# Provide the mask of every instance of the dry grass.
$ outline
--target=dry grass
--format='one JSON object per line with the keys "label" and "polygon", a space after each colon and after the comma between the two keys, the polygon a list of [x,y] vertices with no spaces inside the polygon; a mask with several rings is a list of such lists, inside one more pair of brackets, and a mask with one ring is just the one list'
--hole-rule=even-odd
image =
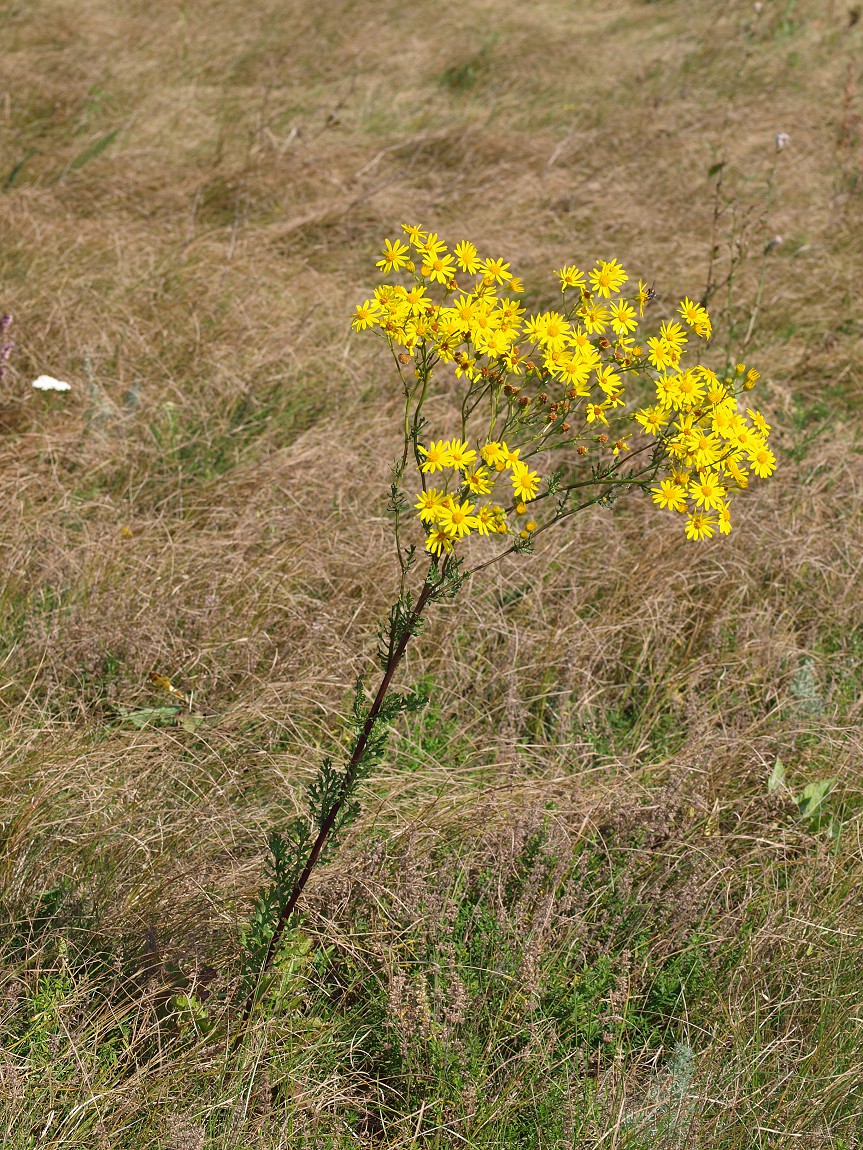
{"label": "dry grass", "polygon": [[[484,1146],[855,1147],[861,1145],[861,666],[861,295],[859,14],[834,0],[580,3],[332,4],[0,1],[0,310],[14,311],[16,347],[0,398],[3,571],[0,807],[4,957],[0,1074],[4,1146]],[[237,975],[238,931],[259,878],[265,830],[289,814],[333,735],[395,581],[382,502],[393,414],[387,365],[372,341],[347,333],[346,312],[373,284],[370,255],[404,217],[490,246],[524,269],[532,303],[550,299],[547,268],[612,252],[657,283],[656,322],[679,292],[703,288],[714,207],[709,166],[723,160],[719,274],[737,259],[731,291],[717,297],[716,363],[744,352],[765,374],[764,405],[781,445],[781,472],[747,499],[731,539],[694,548],[637,502],[584,516],[531,558],[493,569],[454,606],[438,613],[406,672],[435,686],[431,707],[398,730],[345,855],[312,885],[303,940],[293,940],[278,1002],[227,1079],[225,1049],[197,1030],[176,995],[195,991],[218,1019]],[[195,731],[123,723],[122,709],[165,703],[147,679],[154,669],[192,693],[206,721]],[[839,837],[799,819],[793,795],[826,775],[838,779],[828,805]],[[73,382],[68,396],[37,396],[28,382],[44,370]],[[766,790],[777,756],[785,763],[787,788]]]}

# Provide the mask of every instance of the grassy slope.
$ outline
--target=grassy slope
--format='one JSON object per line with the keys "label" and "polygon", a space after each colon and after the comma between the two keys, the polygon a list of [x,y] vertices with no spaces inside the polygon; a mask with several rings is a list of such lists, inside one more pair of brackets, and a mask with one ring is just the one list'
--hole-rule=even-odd
{"label": "grassy slope", "polygon": [[[0,402],[3,680],[0,897],[5,920],[0,1075],[5,1146],[548,1146],[855,1147],[861,1125],[861,626],[860,110],[855,69],[862,29],[839,3],[562,3],[205,3],[1,2],[0,18],[0,308],[14,311],[17,345]],[[695,548],[638,503],[585,518],[532,558],[497,571],[432,625],[409,670],[435,684],[432,708],[398,732],[349,851],[311,890],[305,932],[287,953],[282,988],[237,1068],[177,996],[192,993],[217,1020],[236,971],[237,930],[260,875],[264,830],[286,815],[332,733],[394,580],[381,498],[390,446],[388,366],[372,341],[347,334],[345,313],[373,285],[372,253],[405,217],[502,253],[525,272],[531,303],[551,300],[547,268],[613,253],[658,285],[657,324],[679,293],[703,290],[714,212],[709,166],[724,160],[717,273],[734,279],[715,299],[714,365],[744,356],[765,374],[763,405],[781,446],[781,472],[745,500],[731,539]],[[147,679],[154,668],[193,693],[207,721],[195,731],[118,723],[119,708],[164,704]],[[834,831],[798,819],[794,795],[825,776],[839,780],[828,802]],[[44,370],[74,382],[68,397],[31,394],[29,380]],[[788,786],[766,790],[777,755]]]}

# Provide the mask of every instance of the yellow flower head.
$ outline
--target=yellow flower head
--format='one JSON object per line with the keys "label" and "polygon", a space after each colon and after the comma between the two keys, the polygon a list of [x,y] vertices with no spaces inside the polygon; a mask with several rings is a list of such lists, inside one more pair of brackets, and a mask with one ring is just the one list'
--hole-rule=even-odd
{"label": "yellow flower head", "polygon": [[759,478],[767,478],[775,471],[776,462],[775,455],[769,450],[763,441],[755,441],[747,451],[747,455],[752,469]]}
{"label": "yellow flower head", "polygon": [[618,392],[622,385],[622,380],[619,374],[613,369],[611,365],[603,365],[596,368],[596,377],[598,385],[606,395],[610,396]]}
{"label": "yellow flower head", "polygon": [[406,265],[409,246],[398,240],[392,241],[388,239],[384,240],[383,258],[377,262],[376,266],[388,274],[394,270],[398,270]]}
{"label": "yellow flower head", "polygon": [[429,233],[422,242],[416,245],[421,254],[427,258],[432,258],[446,253],[446,246],[439,238],[437,233]]}
{"label": "yellow flower head", "polygon": [[477,510],[476,516],[477,524],[476,530],[481,535],[488,536],[490,532],[496,532],[497,516],[492,506],[488,504],[483,504]]}
{"label": "yellow flower head", "polygon": [[678,312],[684,320],[689,326],[693,326],[700,321],[702,311],[702,307],[687,297],[680,303]]}
{"label": "yellow flower head", "polygon": [[424,287],[415,284],[412,288],[406,290],[404,298],[411,315],[418,316],[425,313],[427,308],[431,307],[431,301],[428,296]]}
{"label": "yellow flower head", "polygon": [[466,241],[462,241],[455,246],[455,257],[461,271],[471,275],[476,274],[481,266],[478,257],[477,249],[473,243]]}
{"label": "yellow flower head", "polygon": [[505,468],[507,460],[507,452],[505,446],[498,442],[493,441],[485,444],[481,450],[481,455],[486,464],[490,467],[494,467],[497,471],[501,471]]}
{"label": "yellow flower head", "polygon": [[609,309],[611,316],[611,326],[616,335],[623,337],[636,330],[638,325],[634,307],[626,301],[619,300],[612,303]]}
{"label": "yellow flower head", "polygon": [[755,427],[763,436],[767,436],[771,428],[762,415],[757,410],[747,409],[747,414]]}
{"label": "yellow flower head", "polygon": [[692,371],[681,372],[676,381],[678,401],[681,406],[688,408],[693,407],[700,403],[704,396],[704,392],[702,384]]}
{"label": "yellow flower head", "polygon": [[511,478],[514,494],[519,499],[525,501],[531,500],[535,497],[539,484],[539,475],[535,472],[531,472],[527,464],[519,461],[513,464]]}
{"label": "yellow flower head", "polygon": [[460,504],[456,500],[452,500],[441,509],[438,518],[438,525],[450,538],[459,539],[478,528],[478,519],[470,513],[474,510],[474,505],[466,501]]}
{"label": "yellow flower head", "polygon": [[428,490],[418,493],[418,502],[413,505],[418,511],[418,518],[424,522],[433,523],[437,520],[446,500],[445,492],[430,488]]}
{"label": "yellow flower head", "polygon": [[618,292],[623,283],[628,279],[628,275],[615,259],[609,262],[599,260],[597,265],[589,274],[592,291],[605,298],[609,298],[612,293]]}
{"label": "yellow flower head", "polygon": [[711,331],[711,323],[708,312],[705,308],[686,297],[681,303],[678,312],[687,324],[694,329],[697,335],[702,338],[709,338]]}
{"label": "yellow flower head", "polygon": [[433,282],[438,282],[447,285],[452,281],[454,273],[454,261],[452,255],[427,254],[420,270],[421,275]]}
{"label": "yellow flower head", "polygon": [[377,301],[372,299],[356,306],[354,318],[351,325],[355,331],[360,331],[374,325],[377,321],[381,313],[381,308]]}
{"label": "yellow flower head", "polygon": [[685,346],[688,341],[686,336],[680,325],[674,321],[663,322],[660,326],[660,338],[671,347],[679,351]]}
{"label": "yellow flower head", "polygon": [[486,259],[480,263],[480,268],[486,280],[500,284],[502,284],[512,279],[512,274],[508,271],[510,264],[505,262],[501,257],[497,259]]}
{"label": "yellow flower head", "polygon": [[520,448],[510,449],[505,441],[501,441],[500,447],[504,457],[504,462],[506,467],[514,467],[519,460]]}
{"label": "yellow flower head", "polygon": [[722,442],[716,434],[700,427],[692,436],[691,445],[694,456],[694,461],[697,467],[704,468],[712,466],[721,458],[723,451]]}
{"label": "yellow flower head", "polygon": [[718,509],[722,506],[725,493],[725,489],[720,483],[717,473],[710,471],[704,471],[690,484],[689,492],[698,507],[707,510]]}
{"label": "yellow flower head", "polygon": [[605,404],[600,404],[591,403],[586,405],[585,412],[586,419],[589,424],[598,420],[608,427],[608,420],[605,413]]}
{"label": "yellow flower head", "polygon": [[651,489],[653,500],[660,508],[682,512],[686,511],[686,489],[672,478],[660,481],[659,487]]}
{"label": "yellow flower head", "polygon": [[449,535],[439,527],[435,527],[426,539],[425,549],[433,555],[439,555],[443,552],[450,553],[453,549],[453,542]]}
{"label": "yellow flower head", "polygon": [[584,302],[578,314],[581,318],[587,332],[592,335],[601,335],[606,331],[608,316],[608,309],[597,301],[592,299]]}
{"label": "yellow flower head", "polygon": [[661,338],[651,337],[647,341],[649,350],[648,357],[651,363],[657,371],[663,371],[670,367],[675,367],[679,359],[679,354],[676,353],[674,348]]}
{"label": "yellow flower head", "polygon": [[659,406],[648,408],[636,412],[635,418],[647,432],[655,436],[659,434],[668,423],[668,417],[664,409]]}
{"label": "yellow flower head", "polygon": [[438,470],[442,471],[444,467],[452,467],[453,463],[449,451],[449,442],[442,440],[437,442],[432,441],[428,448],[418,446],[418,452],[426,457],[421,469],[425,473],[433,473]]}
{"label": "yellow flower head", "polygon": [[468,448],[467,442],[462,442],[457,438],[453,438],[448,445],[448,455],[450,461],[448,465],[459,470],[465,471],[476,461],[477,455],[476,451]]}
{"label": "yellow flower head", "polygon": [[734,458],[729,458],[723,463],[724,468],[734,481],[738,487],[744,489],[748,486],[749,480],[748,474],[742,469]]}
{"label": "yellow flower head", "polygon": [[585,286],[585,275],[574,265],[567,265],[559,270],[552,273],[561,280],[561,290],[564,291],[568,288],[580,289]]}
{"label": "yellow flower head", "polygon": [[687,538],[694,540],[699,540],[712,537],[717,524],[716,518],[703,512],[694,512],[688,516],[685,528]]}
{"label": "yellow flower head", "polygon": [[464,482],[473,494],[488,494],[491,490],[492,486],[492,482],[485,467],[481,466],[477,468],[467,469],[464,476]]}

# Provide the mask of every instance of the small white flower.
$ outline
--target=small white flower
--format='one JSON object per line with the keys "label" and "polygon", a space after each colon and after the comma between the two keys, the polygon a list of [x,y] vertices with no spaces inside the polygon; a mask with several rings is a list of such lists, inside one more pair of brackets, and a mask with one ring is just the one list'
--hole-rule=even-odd
{"label": "small white flower", "polygon": [[782,150],[786,145],[790,144],[791,138],[789,134],[785,132],[778,132],[775,136],[775,146],[777,152]]}
{"label": "small white flower", "polygon": [[56,379],[48,375],[41,375],[31,384],[35,388],[44,391],[67,391],[71,389],[71,385],[67,382]]}

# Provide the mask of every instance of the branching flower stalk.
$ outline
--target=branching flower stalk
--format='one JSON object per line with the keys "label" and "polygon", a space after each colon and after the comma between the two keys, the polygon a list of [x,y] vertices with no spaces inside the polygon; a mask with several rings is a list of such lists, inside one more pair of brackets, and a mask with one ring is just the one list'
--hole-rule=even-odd
{"label": "branching flower stalk", "polygon": [[[392,722],[399,713],[417,709],[427,701],[417,693],[387,695],[411,637],[419,631],[423,609],[431,601],[455,596],[460,581],[448,557],[441,565],[434,561],[414,605],[406,595],[391,610],[381,684],[370,707],[363,712],[363,680],[358,681],[353,711],[356,733],[350,758],[342,774],[333,771],[331,759],[326,759],[308,793],[308,820],[296,819],[286,835],[275,832],[270,835],[270,886],[258,896],[246,941],[248,973],[254,980],[243,1009],[244,1021],[251,1015],[260,978],[268,972],[294,908],[315,866],[334,849],[339,834],[359,811],[354,792],[384,748],[385,733],[377,730],[380,724]],[[317,827],[317,835],[312,842],[311,827]]]}
{"label": "branching flower stalk", "polygon": [[[591,506],[609,507],[627,491],[644,490],[658,508],[682,515],[687,538],[700,541],[731,532],[731,502],[749,483],[750,473],[766,479],[777,462],[767,443],[770,428],[761,413],[740,402],[760,377],[742,363],[722,378],[704,365],[682,366],[690,336],[709,342],[712,322],[705,307],[687,298],[644,344],[637,339],[638,324],[653,293],[642,280],[629,294],[623,290],[629,278],[616,259],[599,261],[587,274],[570,264],[555,272],[561,290],[560,308],[528,315],[517,299],[524,287],[502,258],[481,258],[474,244],[463,240],[450,252],[436,234],[403,224],[406,240],[386,240],[377,268],[401,282],[382,283],[354,312],[353,329],[373,329],[390,348],[404,395],[402,450],[393,464],[388,503],[400,571],[399,595],[379,633],[378,656],[383,675],[370,706],[360,679],[353,704],[351,752],[343,769],[326,758],[307,792],[306,814],[270,837],[269,883],[257,897],[246,933],[246,998],[242,1018],[248,1020],[266,988],[280,945],[311,873],[333,853],[343,831],[359,814],[358,788],[383,754],[388,728],[400,714],[425,705],[419,694],[393,691],[393,680],[411,639],[420,634],[428,605],[455,598],[468,578],[510,554],[530,551],[537,536]],[[430,397],[451,402],[445,437],[436,438],[425,413]],[[474,541],[492,550],[486,558],[475,560]],[[406,491],[409,476],[417,477],[413,497]]]}

